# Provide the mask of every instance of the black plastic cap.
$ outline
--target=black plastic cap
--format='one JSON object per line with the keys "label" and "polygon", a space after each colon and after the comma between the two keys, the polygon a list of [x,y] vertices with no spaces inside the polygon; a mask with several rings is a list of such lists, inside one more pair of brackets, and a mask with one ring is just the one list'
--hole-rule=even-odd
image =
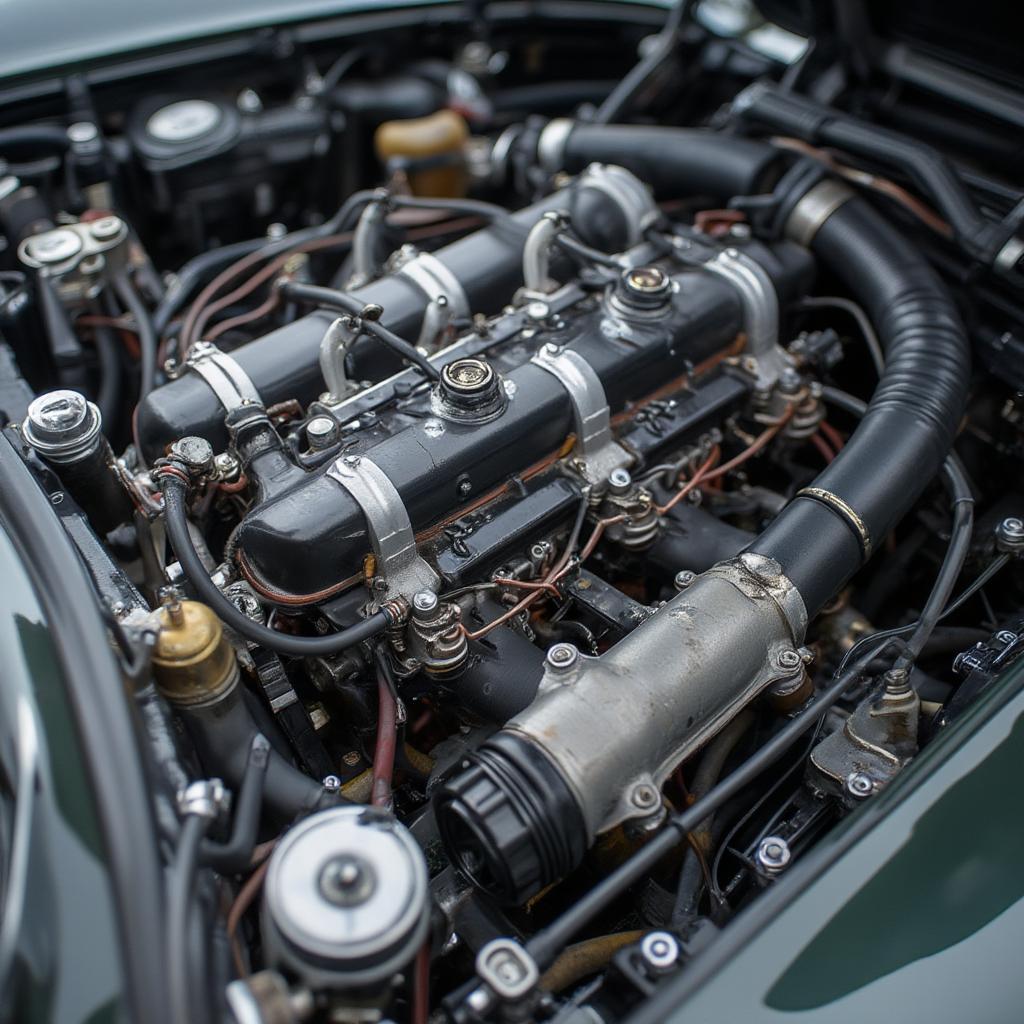
{"label": "black plastic cap", "polygon": [[561,879],[579,863],[587,848],[587,837],[583,817],[569,786],[553,763],[530,740],[511,732],[499,732],[467,758],[465,770],[448,782],[436,796],[435,811],[440,832],[451,861],[468,880],[506,905],[521,905],[550,884]]}

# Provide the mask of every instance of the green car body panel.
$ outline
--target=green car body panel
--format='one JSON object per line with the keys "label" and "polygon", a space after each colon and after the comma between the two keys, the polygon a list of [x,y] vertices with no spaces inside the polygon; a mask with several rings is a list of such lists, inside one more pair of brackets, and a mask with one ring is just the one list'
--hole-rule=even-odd
{"label": "green car body panel", "polygon": [[1024,1019],[1024,974],[1020,962],[1024,929],[1024,803],[1016,788],[1024,773],[1024,663],[1009,668],[963,717],[938,736],[890,787],[850,816],[745,914],[736,919],[722,938],[636,1017],[685,1024],[809,1021],[819,1024],[856,1021],[1007,1022]]}
{"label": "green car body panel", "polygon": [[[125,1019],[123,1000],[123,959],[114,906],[114,893],[80,740],[70,710],[65,681],[53,642],[52,624],[47,622],[31,581],[7,533],[0,529],[0,653],[3,665],[0,698],[0,741],[5,745],[4,766],[10,765],[15,735],[33,732],[39,740],[39,766],[21,918],[16,941],[16,960],[4,987],[13,1021],[61,1024],[104,1024]],[[4,917],[11,913],[13,893],[3,892]],[[5,859],[10,847],[10,834],[4,837]]]}

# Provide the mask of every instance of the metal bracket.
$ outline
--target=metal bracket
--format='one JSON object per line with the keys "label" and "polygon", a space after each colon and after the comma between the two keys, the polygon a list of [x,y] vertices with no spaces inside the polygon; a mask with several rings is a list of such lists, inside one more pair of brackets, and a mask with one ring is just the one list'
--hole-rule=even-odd
{"label": "metal bracket", "polygon": [[325,405],[336,405],[361,388],[358,382],[348,379],[345,365],[346,357],[361,334],[361,329],[352,317],[344,316],[336,319],[329,325],[322,339],[319,350],[319,365],[328,390],[320,399]]}
{"label": "metal bracket", "polygon": [[747,338],[747,355],[752,360],[756,376],[756,385],[759,390],[770,390],[780,375],[790,364],[788,356],[778,343],[779,309],[778,298],[771,278],[761,265],[747,254],[732,246],[720,251],[704,264],[704,268],[729,282],[737,291],[741,302],[743,325]]}
{"label": "metal bracket", "polygon": [[555,290],[559,286],[549,275],[551,249],[555,237],[564,226],[568,215],[560,211],[549,211],[542,215],[530,230],[523,247],[523,290],[526,295],[545,295]]}
{"label": "metal bracket", "polygon": [[411,600],[414,594],[425,589],[436,593],[439,588],[439,577],[419,554],[410,520],[400,494],[388,477],[370,458],[349,454],[338,459],[328,469],[326,475],[346,489],[360,507],[366,519],[368,533],[377,564],[376,575],[385,582],[382,591],[374,593],[374,604],[378,606],[384,600],[398,596]]}
{"label": "metal bracket", "polygon": [[222,352],[211,342],[199,341],[192,345],[186,358],[184,368],[198,373],[211,389],[227,413],[246,404],[262,404],[262,399],[250,378],[232,357]]}
{"label": "metal bracket", "polygon": [[575,351],[560,348],[553,344],[547,344],[530,360],[533,364],[553,375],[565,389],[573,406],[576,437],[576,453],[583,466],[583,475],[592,484],[603,483],[613,470],[632,464],[632,457],[613,437],[610,424],[610,412],[600,379],[587,361]]}
{"label": "metal bracket", "polygon": [[431,253],[420,253],[400,263],[394,273],[406,277],[426,295],[430,303],[437,304],[450,310],[450,316],[454,319],[468,319],[471,315],[470,303],[462,286],[455,274],[439,259]]}

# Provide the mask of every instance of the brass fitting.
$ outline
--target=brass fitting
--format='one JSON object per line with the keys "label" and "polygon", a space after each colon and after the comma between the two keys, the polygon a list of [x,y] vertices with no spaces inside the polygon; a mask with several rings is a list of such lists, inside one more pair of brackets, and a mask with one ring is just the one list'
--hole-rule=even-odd
{"label": "brass fitting", "polygon": [[173,705],[194,706],[210,703],[221,697],[238,681],[238,668],[232,647],[224,635],[220,620],[208,606],[194,601],[174,601],[163,606],[158,613],[160,627],[153,655],[153,670],[158,689]]}

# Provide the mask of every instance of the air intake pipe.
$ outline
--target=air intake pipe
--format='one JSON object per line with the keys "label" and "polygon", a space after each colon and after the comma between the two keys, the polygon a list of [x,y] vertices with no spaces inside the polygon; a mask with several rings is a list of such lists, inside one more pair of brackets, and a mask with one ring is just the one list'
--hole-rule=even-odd
{"label": "air intake pipe", "polygon": [[[807,622],[870,556],[935,475],[952,442],[964,406],[969,372],[969,346],[955,307],[924,257],[868,204],[839,182],[820,180],[782,200],[786,235],[806,245],[841,278],[868,311],[886,352],[885,370],[864,417],[839,456],[810,486],[803,489],[741,557],[714,567],[599,659],[575,656],[548,666],[537,699],[480,748],[438,794],[437,819],[449,852],[465,874],[506,902],[520,903],[573,869],[595,836],[631,817],[651,816],[660,810],[659,790],[672,768],[782,673],[802,671],[797,653]],[[718,197],[761,191],[777,163],[773,147],[750,141],[674,129],[578,126],[555,121],[540,137],[540,157],[548,169],[594,159],[611,160],[639,174],[660,172],[650,161],[654,152],[681,194],[715,185],[709,169],[715,159],[724,160]]]}

